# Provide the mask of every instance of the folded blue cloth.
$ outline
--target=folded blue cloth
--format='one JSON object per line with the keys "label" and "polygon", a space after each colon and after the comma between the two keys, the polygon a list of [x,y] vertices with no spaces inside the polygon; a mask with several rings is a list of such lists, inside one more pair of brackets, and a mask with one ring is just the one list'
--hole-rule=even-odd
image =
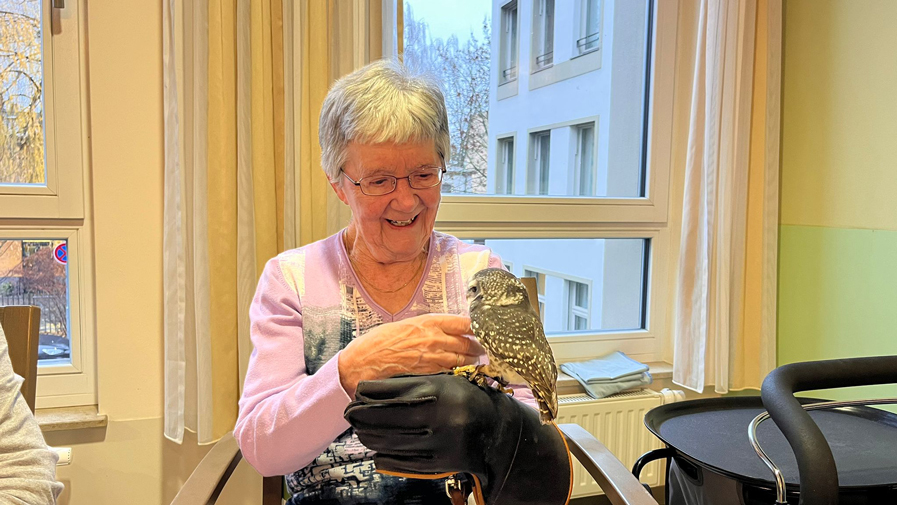
{"label": "folded blue cloth", "polygon": [[653,380],[648,372],[649,367],[628,357],[623,353],[618,351],[590,361],[564,363],[560,365],[562,371],[576,379],[591,397],[598,399],[623,391],[651,384]]}

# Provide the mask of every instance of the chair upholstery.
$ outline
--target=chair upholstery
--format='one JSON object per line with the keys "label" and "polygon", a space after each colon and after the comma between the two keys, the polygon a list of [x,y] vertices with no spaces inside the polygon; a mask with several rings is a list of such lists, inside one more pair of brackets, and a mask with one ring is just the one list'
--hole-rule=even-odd
{"label": "chair upholstery", "polygon": [[34,413],[36,392],[40,317],[40,308],[33,306],[6,306],[0,308],[0,319],[7,341],[11,363],[14,371],[25,379],[22,385],[21,391],[30,409]]}

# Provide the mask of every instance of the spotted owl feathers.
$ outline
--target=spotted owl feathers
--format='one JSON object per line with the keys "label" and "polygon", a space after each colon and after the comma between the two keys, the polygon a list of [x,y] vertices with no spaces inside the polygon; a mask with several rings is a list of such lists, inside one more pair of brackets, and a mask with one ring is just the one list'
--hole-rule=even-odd
{"label": "spotted owl feathers", "polygon": [[532,307],[524,284],[512,274],[500,268],[489,268],[477,272],[469,282],[467,296],[473,332],[480,344],[486,349],[490,364],[481,371],[503,383],[526,383],[532,391],[538,404],[542,424],[547,424],[556,418],[558,401],[556,391],[557,367],[538,314]]}

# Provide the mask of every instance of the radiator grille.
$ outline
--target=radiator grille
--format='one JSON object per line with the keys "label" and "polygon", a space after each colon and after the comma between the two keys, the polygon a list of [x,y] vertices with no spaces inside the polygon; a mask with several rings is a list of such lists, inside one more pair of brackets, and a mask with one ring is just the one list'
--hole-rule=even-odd
{"label": "radiator grille", "polygon": [[[595,400],[584,394],[563,395],[559,397],[559,405],[558,424],[569,423],[579,424],[604,444],[626,467],[631,468],[638,457],[653,449],[661,447],[661,442],[644,427],[643,420],[647,411],[663,403],[663,395],[650,389],[614,395],[600,400]],[[602,494],[600,488],[578,462],[574,461],[574,481],[573,498]],[[641,473],[640,481],[653,487],[661,485],[664,472],[663,462],[652,462]]]}

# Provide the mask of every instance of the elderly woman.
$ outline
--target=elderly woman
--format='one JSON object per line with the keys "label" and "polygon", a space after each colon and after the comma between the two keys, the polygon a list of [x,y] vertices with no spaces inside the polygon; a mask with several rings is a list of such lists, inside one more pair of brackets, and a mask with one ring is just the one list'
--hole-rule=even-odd
{"label": "elderly woman", "polygon": [[324,103],[320,120],[321,163],[338,198],[353,210],[349,227],[326,239],[282,254],[267,263],[250,310],[253,349],[234,433],[246,460],[264,475],[286,475],[293,503],[449,503],[444,477],[466,473],[480,501],[492,503],[502,493],[502,504],[541,496],[533,476],[545,477],[548,464],[560,482],[546,503],[564,503],[569,495],[569,458],[561,438],[552,426],[540,427],[531,391],[515,385],[515,398],[443,372],[478,362],[484,351],[472,338],[466,300],[466,283],[476,271],[502,264],[490,250],[434,231],[443,174],[451,150],[444,99],[437,85],[393,62],[377,61],[335,82]]}

